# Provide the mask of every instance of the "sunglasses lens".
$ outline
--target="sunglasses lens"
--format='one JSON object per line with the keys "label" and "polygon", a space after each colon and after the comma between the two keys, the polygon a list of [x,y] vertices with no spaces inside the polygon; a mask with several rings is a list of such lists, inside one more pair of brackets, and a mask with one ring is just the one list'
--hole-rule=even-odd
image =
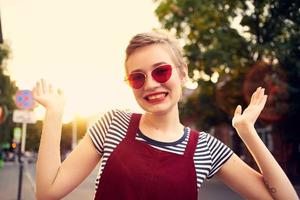
{"label": "sunglasses lens", "polygon": [[[161,65],[153,70],[151,73],[152,76],[154,80],[160,83],[164,83],[168,81],[170,78],[172,73],[172,69],[171,65]],[[130,86],[135,89],[139,89],[143,86],[145,82],[146,76],[144,73],[136,72],[131,74],[127,77],[127,81],[128,80]]]}
{"label": "sunglasses lens", "polygon": [[170,79],[172,72],[172,67],[169,65],[163,65],[158,67],[152,71],[152,75],[153,79],[160,83],[164,83],[168,81]]}
{"label": "sunglasses lens", "polygon": [[130,74],[128,77],[128,80],[131,87],[135,89],[138,89],[142,87],[145,81],[145,75],[142,73],[132,73],[134,74]]}

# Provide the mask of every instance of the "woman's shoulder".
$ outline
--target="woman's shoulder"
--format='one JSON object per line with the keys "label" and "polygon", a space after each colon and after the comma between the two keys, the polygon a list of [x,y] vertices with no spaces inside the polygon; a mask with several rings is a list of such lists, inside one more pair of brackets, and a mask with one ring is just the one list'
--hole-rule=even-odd
{"label": "woman's shoulder", "polygon": [[93,135],[102,137],[102,139],[106,137],[107,134],[111,128],[116,126],[121,127],[119,126],[126,127],[128,125],[132,114],[130,111],[119,109],[110,109],[103,112],[101,112],[89,119],[88,120],[88,132]]}
{"label": "woman's shoulder", "polygon": [[205,147],[210,148],[218,146],[221,141],[208,132],[204,131],[198,131],[194,129],[188,128],[190,129],[190,133],[197,134],[198,136],[197,148],[203,148]]}
{"label": "woman's shoulder", "polygon": [[207,139],[207,138],[209,134],[210,133],[208,133],[204,131],[199,131],[195,129],[193,129],[189,127],[187,127],[190,131],[190,133],[197,134],[198,136],[198,144],[200,140],[202,140]]}
{"label": "woman's shoulder", "polygon": [[100,112],[95,116],[97,117],[93,117],[97,120],[96,121],[104,119],[109,119],[109,121],[111,121],[116,117],[121,116],[126,117],[130,117],[132,114],[132,112],[128,110],[115,108],[116,109],[111,109],[101,112]]}

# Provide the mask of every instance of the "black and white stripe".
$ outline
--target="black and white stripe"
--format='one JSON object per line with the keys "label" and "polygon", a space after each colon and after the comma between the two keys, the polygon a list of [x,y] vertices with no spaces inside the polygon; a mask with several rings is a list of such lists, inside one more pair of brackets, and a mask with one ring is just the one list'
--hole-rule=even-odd
{"label": "black and white stripe", "polygon": [[[101,174],[110,155],[117,146],[125,137],[130,120],[131,114],[120,110],[111,110],[104,115],[87,130],[98,152],[102,157],[98,175],[96,179],[96,190],[97,190]],[[210,135],[204,132],[200,132],[197,147],[194,156],[194,161],[197,178],[197,188],[199,189],[206,178],[210,179],[233,153],[227,146],[217,139]],[[187,132],[180,142],[170,145],[166,143],[162,144],[161,142],[155,143],[149,141],[141,134],[136,135],[137,140],[148,143],[151,146],[160,150],[182,155],[188,142],[190,129],[187,127]]]}

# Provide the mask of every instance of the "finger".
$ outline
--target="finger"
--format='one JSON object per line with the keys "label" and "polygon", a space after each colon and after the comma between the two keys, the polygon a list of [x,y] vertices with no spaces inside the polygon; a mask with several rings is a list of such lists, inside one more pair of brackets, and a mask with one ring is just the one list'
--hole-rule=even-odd
{"label": "finger", "polygon": [[42,85],[42,89],[43,93],[48,93],[47,83],[43,78],[41,81]]}
{"label": "finger", "polygon": [[54,92],[53,86],[50,84],[49,85],[49,92],[52,93]]}
{"label": "finger", "polygon": [[256,100],[255,101],[257,93],[259,88],[257,88],[253,93],[251,97],[249,105],[255,104],[254,103]]}
{"label": "finger", "polygon": [[264,99],[265,88],[263,88],[260,90],[259,97],[259,101],[258,104],[263,97]]}
{"label": "finger", "polygon": [[58,88],[57,91],[58,94],[63,96],[64,94],[62,89]]}
{"label": "finger", "polygon": [[254,96],[253,97],[253,105],[257,105],[259,101],[260,97],[261,99],[262,93],[262,87],[258,87],[256,91]]}
{"label": "finger", "polygon": [[259,105],[264,97],[265,88],[264,90],[264,88],[260,88],[260,90],[259,90],[257,95],[255,104],[258,105]]}
{"label": "finger", "polygon": [[37,96],[40,96],[42,93],[41,83],[39,80],[36,84],[36,92]]}
{"label": "finger", "polygon": [[259,102],[259,104],[257,104],[261,107],[261,111],[263,109],[267,101],[267,97],[269,97],[267,95],[263,95]]}
{"label": "finger", "polygon": [[35,85],[32,90],[32,96],[34,100],[35,107],[39,106],[38,105],[37,101],[38,103],[38,100],[37,89]]}
{"label": "finger", "polygon": [[32,89],[32,94],[34,99],[36,96],[36,88],[35,85]]}
{"label": "finger", "polygon": [[235,110],[234,115],[235,116],[237,116],[241,115],[242,111],[242,107],[239,105],[238,105]]}

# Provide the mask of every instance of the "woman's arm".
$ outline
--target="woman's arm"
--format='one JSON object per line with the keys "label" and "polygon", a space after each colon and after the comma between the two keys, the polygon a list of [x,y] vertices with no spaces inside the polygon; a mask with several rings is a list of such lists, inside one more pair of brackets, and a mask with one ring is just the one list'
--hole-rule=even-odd
{"label": "woman's arm", "polygon": [[295,200],[299,198],[288,178],[260,138],[257,133],[254,127],[255,122],[266,103],[267,95],[264,95],[264,88],[258,88],[252,96],[249,106],[242,112],[241,106],[237,107],[233,118],[232,123],[241,138],[254,158],[260,170],[260,174],[256,172],[249,167],[235,155],[230,158],[218,172],[218,176],[226,183],[235,190],[237,191],[243,196],[250,199],[272,199]]}
{"label": "woman's arm", "polygon": [[36,168],[36,195],[37,199],[59,199],[66,195],[84,180],[93,169],[99,161],[101,157],[97,153],[90,138],[86,133],[86,135],[79,144],[63,163],[61,163],[60,150],[60,145],[62,122],[64,103],[64,97],[59,91],[55,90],[43,80],[40,80],[33,89],[33,95],[35,100],[46,108],[46,112],[44,120]]}

